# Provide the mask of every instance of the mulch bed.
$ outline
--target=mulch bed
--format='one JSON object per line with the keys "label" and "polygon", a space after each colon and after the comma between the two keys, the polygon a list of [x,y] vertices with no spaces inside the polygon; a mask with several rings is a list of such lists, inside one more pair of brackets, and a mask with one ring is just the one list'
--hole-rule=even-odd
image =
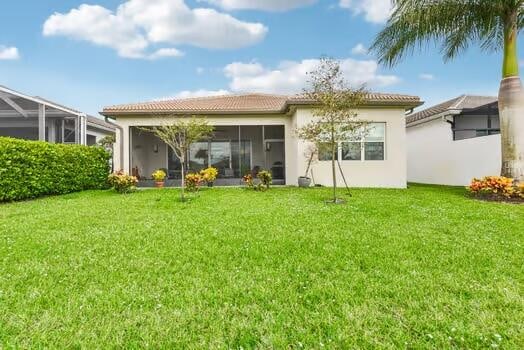
{"label": "mulch bed", "polygon": [[469,197],[477,200],[491,202],[497,202],[515,204],[524,204],[524,198],[518,198],[512,197],[514,198],[509,198],[502,196],[490,195],[485,195],[481,196],[477,195],[470,195]]}

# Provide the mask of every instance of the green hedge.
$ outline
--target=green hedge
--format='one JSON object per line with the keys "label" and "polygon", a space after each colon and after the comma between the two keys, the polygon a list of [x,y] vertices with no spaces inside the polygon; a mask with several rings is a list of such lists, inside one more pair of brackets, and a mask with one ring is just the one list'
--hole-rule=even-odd
{"label": "green hedge", "polygon": [[107,187],[107,179],[109,172],[109,154],[100,147],[93,147],[74,145],[51,144],[46,142],[30,141],[0,137],[0,202],[13,201],[34,198],[45,195],[55,195],[90,189],[99,189]]}

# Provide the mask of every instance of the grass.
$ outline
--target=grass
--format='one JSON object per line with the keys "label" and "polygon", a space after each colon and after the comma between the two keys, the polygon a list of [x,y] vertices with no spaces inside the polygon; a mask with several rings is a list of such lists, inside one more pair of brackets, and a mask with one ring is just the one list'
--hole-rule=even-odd
{"label": "grass", "polygon": [[518,349],[524,346],[524,206],[465,199],[463,189],[415,185],[408,190],[357,189],[345,206],[326,205],[322,201],[329,197],[329,189],[276,188],[262,194],[235,188],[206,190],[190,203],[179,203],[177,190],[150,190],[122,196],[109,191],[93,191],[0,206],[0,347],[45,348],[309,348],[491,348]]}

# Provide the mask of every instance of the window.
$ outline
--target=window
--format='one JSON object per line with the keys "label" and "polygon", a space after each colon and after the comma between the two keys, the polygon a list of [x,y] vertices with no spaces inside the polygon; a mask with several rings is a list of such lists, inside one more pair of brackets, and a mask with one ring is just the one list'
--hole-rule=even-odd
{"label": "window", "polygon": [[368,123],[365,132],[356,133],[365,135],[361,137],[355,137],[355,139],[347,142],[342,142],[341,147],[341,155],[342,160],[353,161],[360,161],[364,160],[369,161],[385,160],[385,139],[386,123]]}
{"label": "window", "polygon": [[[318,155],[319,161],[331,161],[332,159],[332,151],[330,145],[325,143],[322,143],[318,145]],[[339,151],[335,152],[335,160],[338,160],[338,152]]]}
{"label": "window", "polygon": [[385,159],[384,154],[384,142],[366,142],[365,145],[365,160],[383,160]]}
{"label": "window", "polygon": [[342,145],[342,160],[351,160],[355,161],[363,159],[362,158],[362,143],[360,142],[343,142]]}
{"label": "window", "polygon": [[373,123],[368,125],[367,132],[364,142],[365,156],[365,160],[385,160],[385,123]]}

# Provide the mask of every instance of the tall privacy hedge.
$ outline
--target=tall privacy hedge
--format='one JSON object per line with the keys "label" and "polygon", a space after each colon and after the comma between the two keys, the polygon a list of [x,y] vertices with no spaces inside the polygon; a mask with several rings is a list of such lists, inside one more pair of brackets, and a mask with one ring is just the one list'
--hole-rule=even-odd
{"label": "tall privacy hedge", "polygon": [[55,195],[90,189],[100,189],[106,187],[109,170],[109,155],[102,147],[92,147],[77,145],[50,144],[45,142],[31,141],[0,137],[0,202],[22,200],[47,195]]}

